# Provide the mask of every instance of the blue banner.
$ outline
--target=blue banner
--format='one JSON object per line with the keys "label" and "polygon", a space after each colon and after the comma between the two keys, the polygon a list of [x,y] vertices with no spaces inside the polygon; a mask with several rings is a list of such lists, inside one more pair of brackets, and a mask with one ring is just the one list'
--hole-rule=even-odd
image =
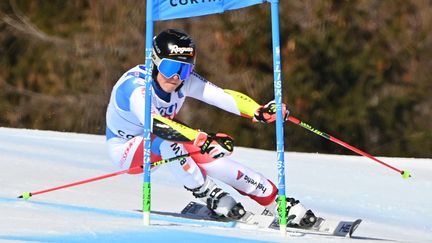
{"label": "blue banner", "polygon": [[183,18],[213,14],[217,13],[221,13],[227,10],[232,10],[247,7],[252,5],[259,4],[266,2],[268,0],[153,0],[153,21],[174,19]]}

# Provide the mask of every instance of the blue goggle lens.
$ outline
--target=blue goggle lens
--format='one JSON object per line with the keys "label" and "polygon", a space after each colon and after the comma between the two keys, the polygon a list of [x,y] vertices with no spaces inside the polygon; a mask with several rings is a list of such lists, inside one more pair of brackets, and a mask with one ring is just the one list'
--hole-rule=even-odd
{"label": "blue goggle lens", "polygon": [[175,75],[179,75],[180,80],[186,80],[191,74],[195,65],[191,65],[193,64],[173,60],[169,59],[162,59],[158,67],[158,69],[161,74],[167,78],[171,78]]}

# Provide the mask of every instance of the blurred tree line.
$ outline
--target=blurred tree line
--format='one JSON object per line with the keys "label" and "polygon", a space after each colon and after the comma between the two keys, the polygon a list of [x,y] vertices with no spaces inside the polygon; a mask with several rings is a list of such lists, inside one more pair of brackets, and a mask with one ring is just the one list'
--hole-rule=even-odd
{"label": "blurred tree line", "polygon": [[[432,81],[432,0],[407,1],[403,0],[353,0],[291,1],[279,1],[280,14],[281,51],[284,99],[293,115],[319,129],[343,140],[374,155],[432,157]],[[54,0],[11,0],[0,2],[0,126],[101,134],[105,133],[105,111],[112,87],[124,71],[144,61],[145,35],[145,1],[135,0],[76,0],[72,1]],[[182,28],[194,37],[198,47],[197,72],[221,87],[240,90],[263,104],[273,98],[273,72],[270,9],[268,3],[218,15],[159,22],[155,23],[155,33],[167,27]],[[188,125],[210,131],[223,131],[234,136],[237,145],[275,150],[275,125],[253,124],[249,121],[189,99],[178,117]],[[288,122],[285,128],[286,150],[351,154],[353,153]]]}

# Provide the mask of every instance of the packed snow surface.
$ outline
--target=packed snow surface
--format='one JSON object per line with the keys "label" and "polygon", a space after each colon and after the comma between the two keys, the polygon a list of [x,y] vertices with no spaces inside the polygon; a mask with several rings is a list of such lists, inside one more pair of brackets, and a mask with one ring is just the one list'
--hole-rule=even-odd
{"label": "packed snow surface", "polygon": [[[311,234],[282,236],[278,231],[229,228],[217,224],[169,220],[152,215],[151,226],[144,227],[141,213],[136,211],[142,208],[142,175],[121,175],[68,188],[36,195],[27,200],[16,198],[24,192],[35,192],[111,173],[118,170],[108,161],[104,136],[23,129],[0,128],[0,242],[38,241],[43,242],[205,242],[346,242],[414,242],[419,243],[432,242],[432,159],[377,157],[394,167],[410,171],[413,177],[405,180],[397,173],[365,157],[353,155],[334,155],[307,153],[285,152],[287,195],[295,197],[320,216],[337,219],[364,219],[352,239],[339,237]],[[162,166],[152,174],[152,210],[178,212],[190,201],[195,200]],[[234,150],[233,158],[259,171],[277,182],[276,152],[239,147]],[[259,213],[262,209],[256,203],[221,184],[227,190],[249,210]]]}

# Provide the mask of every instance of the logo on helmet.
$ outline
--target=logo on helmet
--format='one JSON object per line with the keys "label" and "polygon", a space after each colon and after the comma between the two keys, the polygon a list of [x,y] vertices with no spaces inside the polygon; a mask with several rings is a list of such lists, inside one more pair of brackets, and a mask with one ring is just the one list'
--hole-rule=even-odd
{"label": "logo on helmet", "polygon": [[186,55],[193,56],[194,47],[180,47],[177,45],[169,45],[168,47],[170,51],[170,56],[173,55]]}

